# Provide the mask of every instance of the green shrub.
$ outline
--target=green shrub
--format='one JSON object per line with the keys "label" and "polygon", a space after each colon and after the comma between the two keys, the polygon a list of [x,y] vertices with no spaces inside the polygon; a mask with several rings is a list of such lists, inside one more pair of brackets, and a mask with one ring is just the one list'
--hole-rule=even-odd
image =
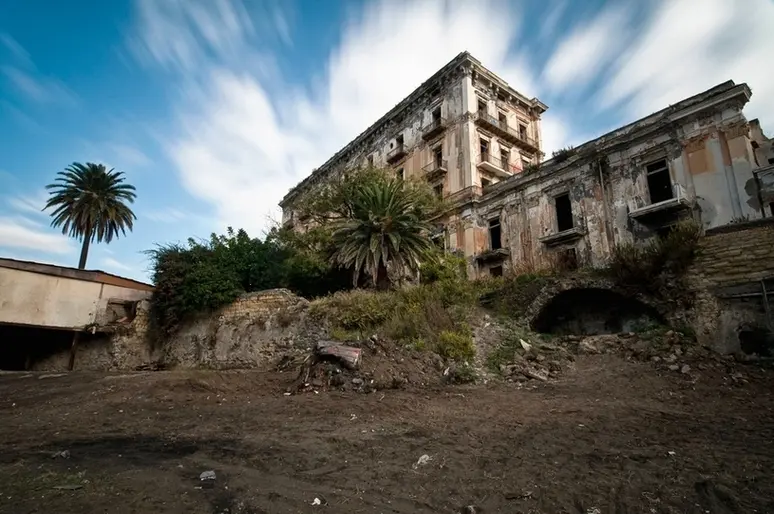
{"label": "green shrub", "polygon": [[475,348],[472,336],[469,330],[460,332],[447,330],[441,332],[438,336],[435,348],[436,353],[447,359],[455,361],[464,362],[471,361],[475,356]]}
{"label": "green shrub", "polygon": [[440,281],[449,282],[467,280],[467,262],[464,256],[453,253],[437,255],[436,258],[423,263],[420,267],[420,283],[425,284],[435,283]]}
{"label": "green shrub", "polygon": [[664,289],[679,285],[679,279],[688,269],[696,257],[702,232],[701,225],[690,220],[678,223],[663,237],[655,238],[643,246],[627,243],[618,245],[613,249],[608,268],[614,280],[623,286],[633,287],[651,293],[655,293]]}
{"label": "green shrub", "polygon": [[466,362],[452,367],[449,372],[449,376],[447,378],[448,382],[452,384],[467,384],[476,382],[478,378],[478,374],[474,366]]}

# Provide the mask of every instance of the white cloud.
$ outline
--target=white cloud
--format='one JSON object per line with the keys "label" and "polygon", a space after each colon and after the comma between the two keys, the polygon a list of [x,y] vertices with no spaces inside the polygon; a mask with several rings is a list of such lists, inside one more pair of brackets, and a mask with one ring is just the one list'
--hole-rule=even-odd
{"label": "white cloud", "polygon": [[134,268],[121,262],[116,259],[112,257],[105,257],[101,259],[101,265],[110,270],[117,270],[123,272],[130,272],[134,271]]}
{"label": "white cloud", "polygon": [[[518,20],[503,2],[384,1],[366,4],[363,12],[349,20],[342,32],[341,45],[331,53],[325,73],[311,95],[291,88],[274,87],[282,78],[250,67],[209,66],[206,58],[201,60],[207,73],[185,74],[184,96],[179,108],[177,132],[167,141],[167,149],[188,191],[215,206],[219,224],[245,227],[252,232],[266,228],[268,215],[277,218],[277,203],[291,187],[396,104],[462,50],[468,50],[486,66],[495,70],[529,96],[537,95],[535,81],[523,56],[507,54],[517,35]],[[176,25],[166,33],[175,37],[177,42],[167,39],[154,55],[159,63],[179,68],[181,64],[193,67],[202,46],[211,44],[201,37],[201,26],[176,13],[174,20],[152,21],[151,26]],[[154,35],[143,44],[147,47],[160,44],[155,32],[142,29],[140,33]],[[175,48],[181,58],[176,62],[168,57]],[[239,47],[239,41],[230,39],[229,48]],[[246,36],[246,29],[237,29],[234,35]],[[279,97],[269,94],[279,88]],[[165,15],[157,10],[152,16]]]}
{"label": "white cloud", "polygon": [[152,221],[163,223],[172,223],[181,221],[192,218],[193,215],[174,208],[169,207],[162,209],[149,211],[144,213],[144,217],[145,217]]}
{"label": "white cloud", "polygon": [[729,79],[748,83],[754,91],[753,99],[745,110],[749,117],[760,117],[763,124],[771,129],[774,122],[774,84],[769,63],[774,52],[774,3],[768,0],[703,0],[700,6],[693,0],[662,0],[656,6],[642,31],[628,50],[621,55],[607,84],[599,93],[598,102],[604,109],[623,103],[630,116],[646,115],[684,98],[700,92]]}
{"label": "white cloud", "polygon": [[18,90],[24,95],[35,102],[43,104],[57,104],[72,105],[77,103],[77,96],[58,80],[40,76],[35,76],[18,68],[10,66],[3,66],[2,71],[8,81]]}
{"label": "white cloud", "polygon": [[123,143],[112,142],[105,145],[107,149],[111,152],[114,157],[115,161],[120,163],[124,166],[133,168],[146,166],[151,163],[150,158],[144,153],[136,147]]}
{"label": "white cloud", "polygon": [[0,33],[0,44],[2,44],[13,57],[14,60],[19,64],[26,67],[33,67],[34,65],[29,54],[16,40],[6,33]]}
{"label": "white cloud", "polygon": [[23,195],[12,197],[8,200],[8,204],[15,210],[29,214],[44,215],[48,215],[42,211],[47,202],[48,196],[45,192],[39,192],[41,193],[30,195]]}
{"label": "white cloud", "polygon": [[26,218],[6,217],[0,217],[0,248],[11,248],[42,251],[47,253],[60,254],[70,253],[74,249],[71,240],[60,234],[51,233],[39,224]]}
{"label": "white cloud", "polygon": [[577,26],[565,39],[560,42],[548,62],[544,72],[544,80],[553,91],[561,91],[571,87],[575,90],[589,82],[607,65],[621,47],[625,37],[629,32],[628,22],[632,11],[624,4],[615,4],[600,12],[590,23]]}

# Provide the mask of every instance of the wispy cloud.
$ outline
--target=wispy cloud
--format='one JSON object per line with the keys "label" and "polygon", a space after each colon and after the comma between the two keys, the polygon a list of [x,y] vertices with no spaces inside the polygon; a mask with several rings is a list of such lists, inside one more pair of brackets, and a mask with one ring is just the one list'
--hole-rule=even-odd
{"label": "wispy cloud", "polygon": [[115,161],[121,163],[122,165],[134,168],[139,167],[143,167],[148,165],[152,162],[149,157],[137,147],[124,143],[114,143],[107,143],[106,146],[107,150],[115,157]]}
{"label": "wispy cloud", "polygon": [[78,102],[77,96],[58,80],[30,73],[19,68],[11,66],[4,66],[1,70],[6,79],[21,93],[29,99],[35,102],[43,104],[57,104],[72,105]]}
{"label": "wispy cloud", "polygon": [[41,191],[40,193],[29,195],[23,195],[11,197],[8,201],[8,204],[15,210],[24,213],[46,216],[47,215],[43,210],[46,204],[48,197],[45,192]]}
{"label": "wispy cloud", "polygon": [[26,67],[35,67],[29,53],[13,38],[9,34],[0,32],[0,43],[10,55],[13,61],[15,61],[18,65]]}
{"label": "wispy cloud", "polygon": [[123,263],[112,257],[105,257],[99,262],[108,270],[118,270],[124,272],[130,272],[135,271],[133,267],[124,263]]}
{"label": "wispy cloud", "polygon": [[769,62],[774,54],[774,35],[770,29],[774,24],[774,3],[767,0],[732,1],[720,0],[703,0],[700,7],[690,0],[663,0],[657,3],[645,22],[644,26],[631,45],[623,48],[605,87],[600,90],[597,101],[604,109],[622,105],[629,116],[642,116],[729,79],[749,83],[755,93],[746,110],[751,117],[761,117],[763,123],[774,123],[774,83],[771,79],[771,69],[761,63]]}
{"label": "wispy cloud", "polygon": [[616,55],[616,49],[623,45],[623,39],[628,37],[631,8],[625,4],[614,4],[603,10],[588,24],[577,26],[557,47],[546,66],[544,79],[549,87],[555,91],[565,90],[570,86],[577,91],[596,76]]}
{"label": "wispy cloud", "polygon": [[16,217],[0,217],[0,248],[32,250],[55,254],[66,254],[72,252],[74,248],[71,240],[62,235],[47,231],[45,227],[33,220]]}
{"label": "wispy cloud", "polygon": [[149,211],[144,213],[144,217],[152,221],[163,223],[172,223],[194,218],[195,216],[191,214],[175,208],[168,207],[162,209]]}

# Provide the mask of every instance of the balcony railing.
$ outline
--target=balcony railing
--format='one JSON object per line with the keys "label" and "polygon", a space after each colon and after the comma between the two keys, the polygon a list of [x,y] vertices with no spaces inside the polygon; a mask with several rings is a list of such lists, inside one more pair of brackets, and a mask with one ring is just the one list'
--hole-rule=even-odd
{"label": "balcony railing", "polygon": [[479,124],[488,128],[496,132],[499,136],[508,141],[526,148],[527,150],[535,152],[539,151],[539,146],[537,140],[531,138],[508,126],[507,122],[494,117],[483,111],[479,111],[474,116],[474,121]]}
{"label": "balcony railing", "polygon": [[431,139],[445,130],[446,126],[446,119],[441,117],[435,119],[428,125],[422,129],[422,138],[426,140]]}
{"label": "balcony railing", "polygon": [[393,163],[399,160],[407,154],[407,149],[405,145],[401,143],[387,153],[386,157],[387,163]]}
{"label": "balcony railing", "polygon": [[439,175],[444,174],[448,171],[447,162],[446,160],[440,160],[434,159],[433,161],[422,168],[424,173],[426,174],[427,178],[431,178]]}
{"label": "balcony railing", "polygon": [[510,176],[511,174],[507,160],[503,158],[492,155],[488,152],[482,152],[478,157],[477,166],[482,169],[499,177],[504,178]]}

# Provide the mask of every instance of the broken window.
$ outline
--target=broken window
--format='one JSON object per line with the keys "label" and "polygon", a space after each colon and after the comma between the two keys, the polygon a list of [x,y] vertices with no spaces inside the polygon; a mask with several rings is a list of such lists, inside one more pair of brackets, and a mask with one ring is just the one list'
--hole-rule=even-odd
{"label": "broken window", "polygon": [[520,138],[525,139],[527,139],[527,126],[523,124],[519,124],[519,134]]}
{"label": "broken window", "polygon": [[572,229],[574,224],[573,221],[572,208],[569,194],[563,194],[556,197],[555,202],[557,221],[557,228],[558,232],[561,232]]}
{"label": "broken window", "polygon": [[653,204],[668,200],[673,198],[673,192],[671,180],[666,160],[661,160],[646,166],[648,190],[649,189],[651,203]]}
{"label": "broken window", "polygon": [[442,146],[437,146],[433,151],[434,161],[436,168],[442,168],[443,166],[442,150]]}
{"label": "broken window", "polygon": [[404,139],[403,135],[400,135],[396,137],[396,144],[398,148],[400,148],[402,147],[404,143]]}
{"label": "broken window", "polygon": [[432,122],[435,123],[439,122],[441,119],[441,107],[439,106],[433,110],[431,114],[432,118]]}
{"label": "broken window", "polygon": [[493,219],[489,221],[489,227],[490,249],[495,250],[502,248],[501,241],[501,228],[500,221],[499,217]]}
{"label": "broken window", "polygon": [[404,168],[399,168],[397,171],[396,175],[399,180],[404,180]]}
{"label": "broken window", "polygon": [[522,169],[525,169],[529,167],[531,163],[530,162],[530,161],[526,159],[522,159]]}
{"label": "broken window", "polygon": [[478,103],[478,110],[479,114],[484,114],[484,116],[487,112],[487,105],[485,101],[479,98]]}
{"label": "broken window", "polygon": [[481,178],[481,186],[484,187],[485,187],[491,184],[491,181],[485,178]]}
{"label": "broken window", "polygon": [[443,184],[439,184],[433,187],[433,189],[435,194],[438,198],[442,198],[443,196]]}
{"label": "broken window", "polygon": [[495,277],[502,277],[503,275],[503,266],[499,265],[490,268],[490,276]]}
{"label": "broken window", "polygon": [[505,113],[499,111],[498,115],[498,119],[502,128],[507,128],[507,117]]}

